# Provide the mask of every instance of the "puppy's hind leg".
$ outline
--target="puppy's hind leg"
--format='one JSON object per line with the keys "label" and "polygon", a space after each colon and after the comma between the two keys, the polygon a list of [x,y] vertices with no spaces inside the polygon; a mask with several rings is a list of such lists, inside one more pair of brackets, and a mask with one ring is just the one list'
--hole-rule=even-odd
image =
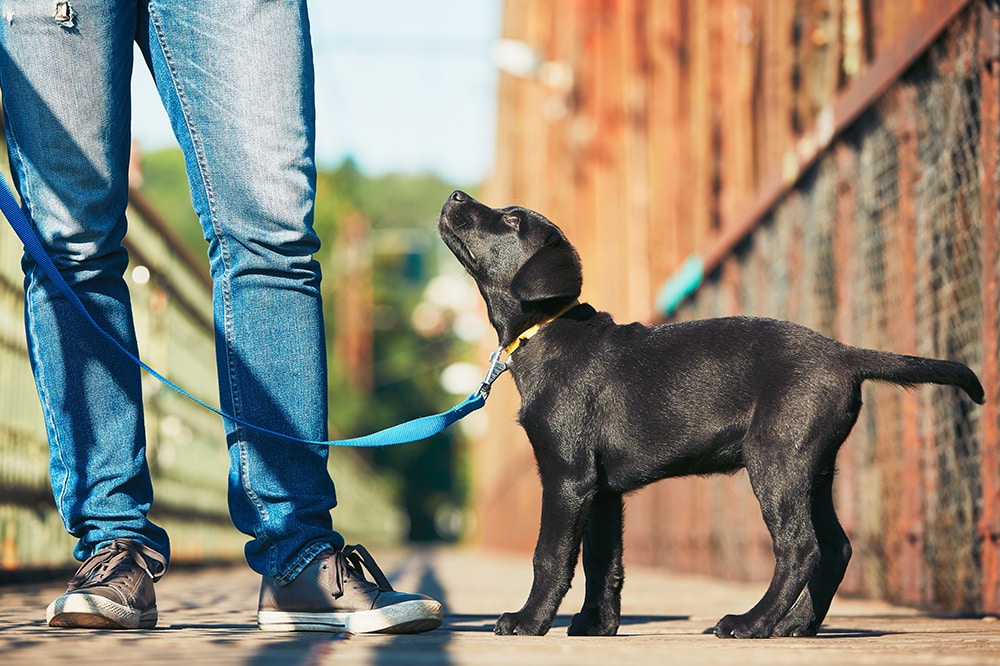
{"label": "puppy's hind leg", "polygon": [[796,603],[774,630],[775,636],[812,636],[816,634],[828,611],[833,598],[845,574],[851,555],[851,546],[848,538],[836,516],[832,493],[833,465],[817,482],[812,502],[812,514],[821,552],[820,562],[808,585]]}
{"label": "puppy's hind leg", "polygon": [[773,447],[770,457],[761,456],[755,461],[748,460],[747,469],[754,490],[760,502],[763,516],[772,538],[775,561],[774,573],[770,585],[761,600],[749,611],[741,615],[728,615],[722,618],[715,627],[715,634],[721,638],[767,638],[797,600],[809,581],[820,560],[820,549],[810,514],[810,491],[812,483],[807,462],[795,459],[795,447]]}
{"label": "puppy's hind leg", "polygon": [[620,622],[620,605],[624,571],[622,562],[623,512],[622,494],[599,489],[593,502],[583,539],[583,563],[586,580],[586,595],[581,611],[575,615],[568,629],[568,635],[616,635]]}

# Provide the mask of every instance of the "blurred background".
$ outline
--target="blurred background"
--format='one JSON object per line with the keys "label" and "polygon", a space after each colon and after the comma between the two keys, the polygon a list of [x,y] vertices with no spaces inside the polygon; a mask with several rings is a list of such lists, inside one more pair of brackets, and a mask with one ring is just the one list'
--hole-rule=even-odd
{"label": "blurred background", "polygon": [[[450,407],[477,387],[496,342],[476,290],[436,236],[437,211],[453,189],[462,188],[491,205],[521,204],[540,211],[561,226],[582,253],[585,299],[622,321],[663,322],[740,313],[792,319],[852,344],[963,361],[978,371],[987,390],[987,406],[975,407],[953,389],[865,386],[865,408],[839,459],[836,505],[856,551],[841,591],[962,613],[1000,613],[1000,452],[997,405],[1000,247],[1000,11],[993,0],[490,0],[311,1],[317,85],[319,175],[316,226],[321,236],[331,373],[331,437],[351,437]],[[530,553],[537,533],[540,490],[530,447],[515,421],[517,398],[512,381],[500,379],[486,408],[425,442],[376,450],[333,450],[331,464],[340,502],[333,519],[349,541],[379,546],[445,542]],[[129,273],[143,358],[199,397],[217,405],[207,262],[178,151],[146,71],[136,69],[134,87],[134,132]],[[51,505],[44,430],[25,350],[21,304],[20,245],[12,232],[2,232],[0,250],[0,570],[14,580],[69,563],[71,545]],[[745,475],[663,481],[627,498],[626,561],[742,580],[767,581],[773,565],[770,541]],[[157,497],[154,515],[172,534],[176,561],[239,560],[244,539],[229,523],[225,499],[227,457],[219,419],[147,378],[147,435]]]}

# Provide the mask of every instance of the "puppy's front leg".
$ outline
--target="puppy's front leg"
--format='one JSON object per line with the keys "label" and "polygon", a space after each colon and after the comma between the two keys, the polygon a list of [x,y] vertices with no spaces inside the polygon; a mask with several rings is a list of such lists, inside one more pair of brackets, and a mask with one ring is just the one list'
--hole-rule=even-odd
{"label": "puppy's front leg", "polygon": [[497,635],[544,635],[551,626],[561,601],[569,589],[579,554],[582,535],[594,494],[594,484],[566,478],[552,479],[541,469],[543,488],[540,532],[533,558],[534,579],[528,598],[520,611],[505,613],[497,620],[494,630]]}
{"label": "puppy's front leg", "polygon": [[623,550],[623,500],[621,494],[599,489],[595,495],[583,537],[583,562],[586,579],[586,596],[581,611],[575,615],[568,630],[569,635],[616,635],[620,622],[621,593],[624,576],[622,560]]}

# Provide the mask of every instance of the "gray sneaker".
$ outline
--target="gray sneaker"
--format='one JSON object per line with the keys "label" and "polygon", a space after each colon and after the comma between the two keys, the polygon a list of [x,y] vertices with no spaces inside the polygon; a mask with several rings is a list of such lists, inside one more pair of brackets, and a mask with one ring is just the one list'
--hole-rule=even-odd
{"label": "gray sneaker", "polygon": [[[442,623],[442,608],[439,602],[425,595],[401,593],[394,590],[370,554],[362,546],[354,545],[339,551],[323,553],[312,562],[289,584],[280,587],[266,575],[262,583],[258,612],[259,629],[273,631],[316,631],[358,633],[419,633],[437,628]],[[367,580],[364,573],[365,568],[373,576],[374,582]]]}
{"label": "gray sneaker", "polygon": [[45,617],[49,626],[58,627],[121,629],[152,628],[158,622],[153,584],[166,570],[166,560],[162,555],[144,545],[132,540],[116,539],[108,546],[101,549],[82,564],[68,584],[67,591],[48,606]]}

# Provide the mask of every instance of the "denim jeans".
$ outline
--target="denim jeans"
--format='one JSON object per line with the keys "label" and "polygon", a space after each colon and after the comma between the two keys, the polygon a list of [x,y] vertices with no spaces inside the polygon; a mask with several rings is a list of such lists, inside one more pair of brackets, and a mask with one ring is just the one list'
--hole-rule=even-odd
{"label": "denim jeans", "polygon": [[[124,247],[130,144],[130,81],[135,41],[143,53],[185,156],[193,202],[208,242],[221,405],[231,415],[279,432],[314,440],[326,440],[327,384],[319,267],[313,256],[320,243],[311,226],[315,193],[313,67],[305,0],[71,0],[69,12],[57,17],[53,0],[4,0],[0,20],[0,80],[9,152],[15,183],[28,215],[58,268],[97,320],[134,351],[136,345],[129,296],[123,276],[128,260]],[[168,535],[146,517],[154,496],[146,460],[139,370],[119,353],[107,348],[25,257],[25,314],[29,351],[50,445],[50,474],[56,504],[68,531],[79,539],[74,555],[82,560],[115,538],[134,538],[169,557]],[[245,547],[248,563],[257,572],[287,583],[321,551],[343,546],[343,538],[333,530],[329,511],[336,503],[325,447],[313,448],[262,435],[225,420],[230,459],[229,508],[235,527],[252,538]]]}

